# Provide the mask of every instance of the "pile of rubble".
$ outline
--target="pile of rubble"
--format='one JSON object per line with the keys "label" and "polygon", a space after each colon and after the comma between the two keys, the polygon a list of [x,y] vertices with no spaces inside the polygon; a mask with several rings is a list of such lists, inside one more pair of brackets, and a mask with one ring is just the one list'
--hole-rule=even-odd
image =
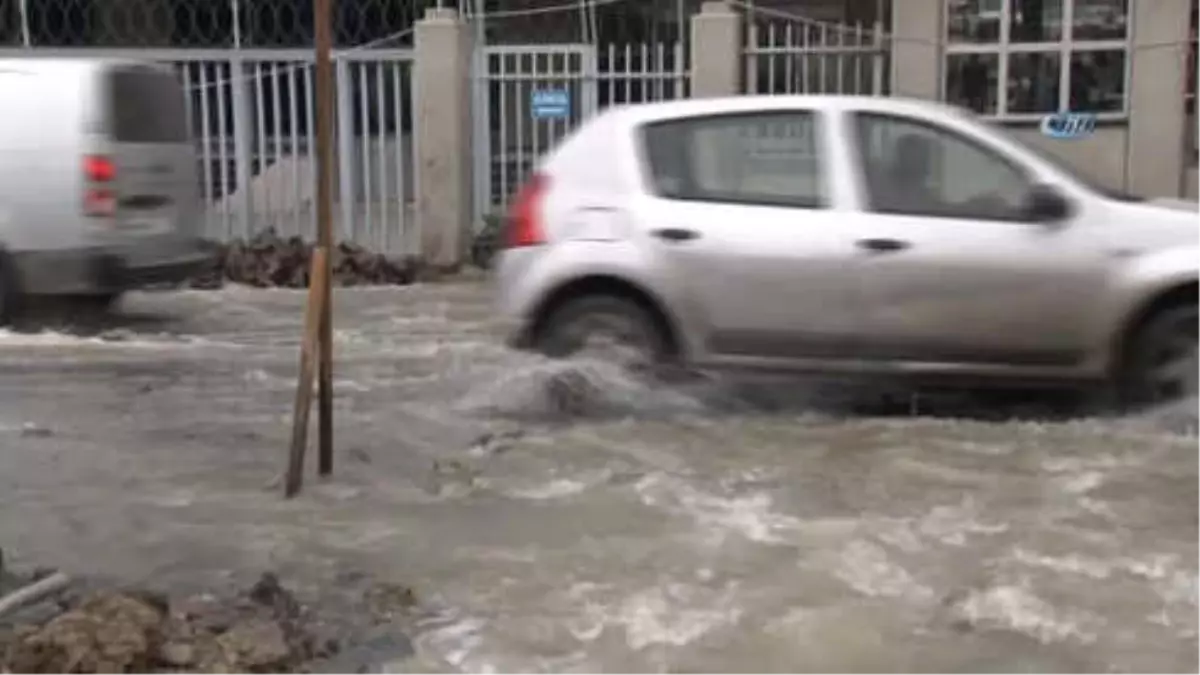
{"label": "pile of rubble", "polygon": [[504,217],[493,214],[488,214],[483,217],[484,225],[481,231],[476,234],[471,243],[471,262],[477,267],[484,270],[490,269],[492,261],[496,253],[502,245],[502,241],[504,226]]}
{"label": "pile of rubble", "polygon": [[[247,241],[238,240],[225,244],[214,244],[214,258],[210,268],[192,280],[192,288],[215,289],[228,282],[260,287],[305,288],[308,284],[312,246],[299,237],[283,238],[272,228],[259,233]],[[355,244],[344,242],[337,245],[332,252],[333,284],[340,286],[373,285],[403,285],[413,283],[426,272],[415,257],[397,258],[371,252]]]}
{"label": "pile of rubble", "polygon": [[319,639],[306,611],[272,574],[265,574],[251,589],[222,600],[210,595],[195,596],[177,602],[151,592],[105,590],[77,592],[64,582],[37,596],[26,597],[18,607],[9,600],[39,583],[53,582],[58,575],[39,574],[14,585],[14,575],[1,573],[7,583],[0,590],[0,672],[34,673],[259,672],[297,672],[315,660],[332,657],[340,648],[336,641]]}

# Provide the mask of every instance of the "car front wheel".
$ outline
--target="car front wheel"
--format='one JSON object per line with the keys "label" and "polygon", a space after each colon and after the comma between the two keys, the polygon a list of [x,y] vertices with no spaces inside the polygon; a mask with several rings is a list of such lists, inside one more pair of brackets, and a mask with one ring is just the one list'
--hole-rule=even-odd
{"label": "car front wheel", "polygon": [[661,364],[668,354],[667,341],[663,332],[651,314],[637,303],[621,297],[592,295],[570,300],[552,311],[535,335],[535,349],[552,358],[584,358],[607,362],[632,370],[639,371]]}

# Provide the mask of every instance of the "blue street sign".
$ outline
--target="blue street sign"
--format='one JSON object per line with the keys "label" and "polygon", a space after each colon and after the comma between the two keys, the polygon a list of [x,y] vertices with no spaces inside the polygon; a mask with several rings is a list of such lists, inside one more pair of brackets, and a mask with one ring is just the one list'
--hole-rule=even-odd
{"label": "blue street sign", "polygon": [[1040,129],[1043,135],[1056,139],[1071,140],[1083,138],[1091,135],[1095,131],[1096,120],[1095,116],[1089,113],[1079,113],[1061,112],[1044,117],[1041,122]]}
{"label": "blue street sign", "polygon": [[562,119],[570,117],[571,103],[569,92],[563,89],[545,89],[531,91],[531,106],[533,117],[537,119]]}

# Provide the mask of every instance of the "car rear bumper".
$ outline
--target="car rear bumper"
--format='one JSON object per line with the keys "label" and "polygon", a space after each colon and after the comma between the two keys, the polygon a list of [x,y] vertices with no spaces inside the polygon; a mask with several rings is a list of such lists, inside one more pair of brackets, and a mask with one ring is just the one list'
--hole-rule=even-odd
{"label": "car rear bumper", "polygon": [[199,239],[168,237],[126,246],[60,250],[25,251],[13,255],[20,281],[21,292],[33,295],[95,294],[114,293],[158,286],[173,286],[185,281],[205,269],[215,258],[215,249]]}
{"label": "car rear bumper", "polygon": [[544,253],[543,246],[500,250],[494,258],[492,275],[495,306],[505,345],[513,349],[526,350],[532,347],[532,316],[536,303],[536,288],[529,285],[529,271],[540,255]]}
{"label": "car rear bumper", "polygon": [[198,243],[195,249],[168,258],[149,261],[141,260],[133,260],[118,255],[106,254],[96,259],[94,275],[96,286],[102,291],[117,292],[159,286],[174,286],[195,276],[210,264],[214,256],[214,251],[210,248]]}

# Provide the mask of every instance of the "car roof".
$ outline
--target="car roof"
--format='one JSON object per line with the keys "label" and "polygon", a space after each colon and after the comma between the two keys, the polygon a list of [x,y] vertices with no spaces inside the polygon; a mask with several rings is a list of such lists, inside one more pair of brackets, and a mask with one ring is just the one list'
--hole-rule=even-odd
{"label": "car roof", "polygon": [[964,114],[960,109],[932,101],[911,98],[837,95],[743,95],[737,96],[685,99],[663,102],[656,102],[614,107],[597,117],[610,117],[609,121],[634,126],[657,121],[726,113],[767,112],[800,108],[828,112],[852,110],[898,113],[933,119],[948,119],[960,117]]}

